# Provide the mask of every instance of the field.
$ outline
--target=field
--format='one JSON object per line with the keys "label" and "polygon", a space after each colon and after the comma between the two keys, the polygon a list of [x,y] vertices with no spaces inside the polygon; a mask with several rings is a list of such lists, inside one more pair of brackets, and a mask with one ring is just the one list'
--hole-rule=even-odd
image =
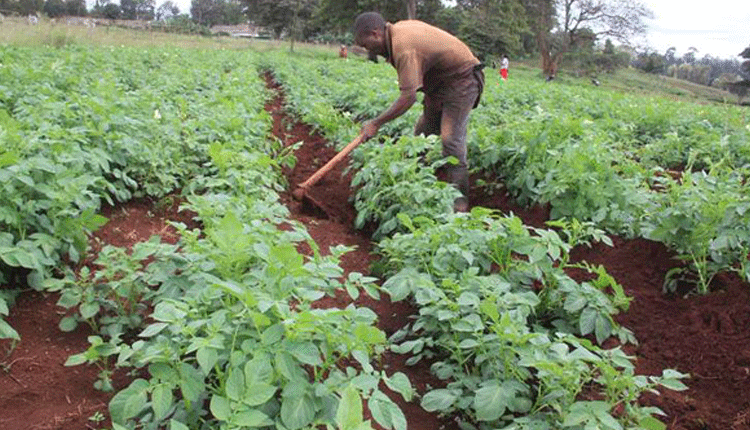
{"label": "field", "polygon": [[750,400],[745,393],[750,373],[750,195],[745,184],[750,157],[748,110],[674,90],[666,92],[630,71],[604,79],[602,88],[568,77],[546,84],[532,67],[518,67],[506,84],[489,68],[484,96],[470,123],[469,162],[472,169],[471,214],[451,213],[456,191],[441,180],[440,144],[434,137],[410,136],[419,106],[388,125],[309,191],[317,205],[293,200],[290,192],[356,135],[359,122],[381,112],[396,98],[395,74],[389,65],[339,59],[332,48],[300,46],[291,54],[284,45],[222,39],[213,41],[126,31],[4,24],[0,58],[0,336],[0,429],[237,429],[241,428],[440,429],[750,429]]}

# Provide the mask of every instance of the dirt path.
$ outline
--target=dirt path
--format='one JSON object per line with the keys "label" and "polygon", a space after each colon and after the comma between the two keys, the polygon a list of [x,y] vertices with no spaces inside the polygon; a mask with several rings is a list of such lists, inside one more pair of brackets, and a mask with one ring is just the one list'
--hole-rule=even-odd
{"label": "dirt path", "polygon": [[[628,312],[617,317],[618,321],[634,332],[641,344],[628,350],[637,357],[637,370],[644,374],[659,374],[663,368],[670,367],[692,375],[686,392],[666,392],[659,396],[645,396],[644,403],[658,406],[666,412],[665,422],[670,430],[750,430],[750,286],[729,275],[717,277],[713,294],[701,297],[666,297],[660,291],[664,275],[674,264],[668,251],[659,244],[643,240],[627,241],[615,238],[615,246],[575,250],[574,258],[604,265],[634,299]],[[100,393],[92,387],[99,370],[92,366],[63,367],[67,357],[86,348],[89,332],[84,326],[71,333],[63,333],[56,327],[64,311],[55,305],[58,295],[26,291],[18,297],[8,321],[19,333],[22,340],[12,349],[10,341],[0,341],[0,430],[95,430],[109,428],[107,405],[113,393]],[[342,177],[344,163],[311,190],[311,196],[326,204],[325,211],[316,211],[293,200],[290,193],[282,196],[294,219],[303,223],[323,251],[336,244],[356,246],[356,250],[342,257],[342,265],[346,272],[356,271],[367,273],[373,258],[369,237],[351,228],[355,213],[349,202],[349,177]],[[99,242],[128,247],[155,234],[170,242],[177,241],[177,235],[166,223],[169,219],[190,223],[190,215],[176,212],[176,204],[141,200],[102,210],[111,221],[95,235]],[[321,137],[283,112],[283,101],[280,95],[265,106],[274,118],[274,134],[288,144],[303,140],[306,144],[297,152],[298,166],[286,173],[292,186],[303,181],[336,153]],[[549,216],[545,208],[521,209],[501,194],[487,195],[474,188],[470,197],[470,203],[514,212],[531,225],[542,226]],[[388,335],[401,327],[415,311],[408,304],[377,301],[362,297],[356,303],[374,308],[380,317],[380,326]],[[404,410],[411,430],[457,429],[453,421],[439,418],[422,410],[417,404],[406,404],[397,396],[393,396]],[[404,371],[421,393],[428,384],[440,384],[429,373],[428,366],[405,367],[401,356],[386,355],[381,362],[387,372]],[[345,306],[350,302],[347,296],[322,301],[319,306]],[[128,384],[127,374],[118,372],[114,381],[116,390]]]}
{"label": "dirt path", "polygon": [[[290,192],[282,195],[282,200],[290,210],[292,219],[302,222],[322,251],[327,251],[329,247],[341,244],[356,247],[354,251],[343,256],[340,263],[346,275],[351,272],[369,273],[369,268],[374,259],[370,238],[367,234],[353,229],[353,223],[356,213],[349,201],[351,175],[343,175],[348,160],[344,160],[307,192],[323,208],[313,206],[306,200],[299,202],[293,199]],[[294,169],[285,172],[292,192],[296,184],[303,182],[337,153],[323,137],[313,131],[312,127],[299,122],[284,111],[283,94],[269,74],[265,75],[268,87],[275,90],[275,97],[266,104],[266,110],[272,115],[274,122],[273,133],[287,145],[302,141],[306,142],[295,154],[298,160]],[[363,294],[356,302],[357,305],[370,307],[377,315],[379,328],[389,336],[405,325],[417,311],[405,302],[391,303],[386,294],[378,302]],[[442,419],[425,411],[416,403],[405,403],[401,397],[382,386],[382,390],[400,406],[406,416],[410,430],[458,430],[457,424],[449,419]],[[429,367],[424,363],[411,367],[405,366],[405,356],[386,353],[382,360],[382,367],[389,375],[398,371],[406,374],[419,393],[425,393],[428,384],[434,387],[443,384],[437,379],[430,376]],[[351,303],[350,296],[343,294],[335,298],[325,298],[317,303],[322,307],[344,307]]]}

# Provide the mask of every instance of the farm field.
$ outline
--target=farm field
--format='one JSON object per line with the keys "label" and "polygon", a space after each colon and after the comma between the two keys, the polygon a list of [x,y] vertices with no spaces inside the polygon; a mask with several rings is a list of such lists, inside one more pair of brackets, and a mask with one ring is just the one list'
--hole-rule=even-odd
{"label": "farm field", "polygon": [[530,70],[520,71],[502,85],[488,68],[488,88],[470,126],[470,164],[474,170],[470,214],[450,214],[455,191],[440,180],[439,141],[410,135],[419,107],[383,128],[383,136],[358,148],[347,161],[309,191],[321,207],[294,201],[290,192],[357,134],[357,123],[383,110],[396,97],[395,75],[388,65],[341,59],[324,49],[274,50],[155,47],[84,47],[73,45],[58,47],[0,46],[0,224],[0,335],[0,428],[111,429],[308,428],[477,429],[750,429],[750,400],[745,394],[750,372],[750,289],[748,268],[750,201],[745,183],[750,152],[746,110],[728,105],[702,105],[619,93],[570,82],[545,84]]}

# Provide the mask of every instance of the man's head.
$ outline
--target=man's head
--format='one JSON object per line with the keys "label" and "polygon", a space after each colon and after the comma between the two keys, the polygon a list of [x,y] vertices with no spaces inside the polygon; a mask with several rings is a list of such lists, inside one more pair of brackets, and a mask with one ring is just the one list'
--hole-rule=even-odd
{"label": "man's head", "polygon": [[367,12],[361,14],[356,18],[353,31],[355,44],[365,48],[372,55],[386,55],[385,34],[385,27],[386,23],[383,17],[376,12]]}

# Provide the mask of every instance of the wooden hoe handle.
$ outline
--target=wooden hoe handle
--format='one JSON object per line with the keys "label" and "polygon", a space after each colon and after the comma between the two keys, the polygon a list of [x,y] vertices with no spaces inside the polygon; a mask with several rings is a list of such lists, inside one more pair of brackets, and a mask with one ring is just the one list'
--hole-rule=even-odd
{"label": "wooden hoe handle", "polygon": [[299,196],[300,199],[308,189],[314,185],[333,168],[339,163],[352,151],[364,141],[364,135],[360,134],[331,159],[323,166],[310,176],[307,180],[300,184],[295,192],[295,197]]}

